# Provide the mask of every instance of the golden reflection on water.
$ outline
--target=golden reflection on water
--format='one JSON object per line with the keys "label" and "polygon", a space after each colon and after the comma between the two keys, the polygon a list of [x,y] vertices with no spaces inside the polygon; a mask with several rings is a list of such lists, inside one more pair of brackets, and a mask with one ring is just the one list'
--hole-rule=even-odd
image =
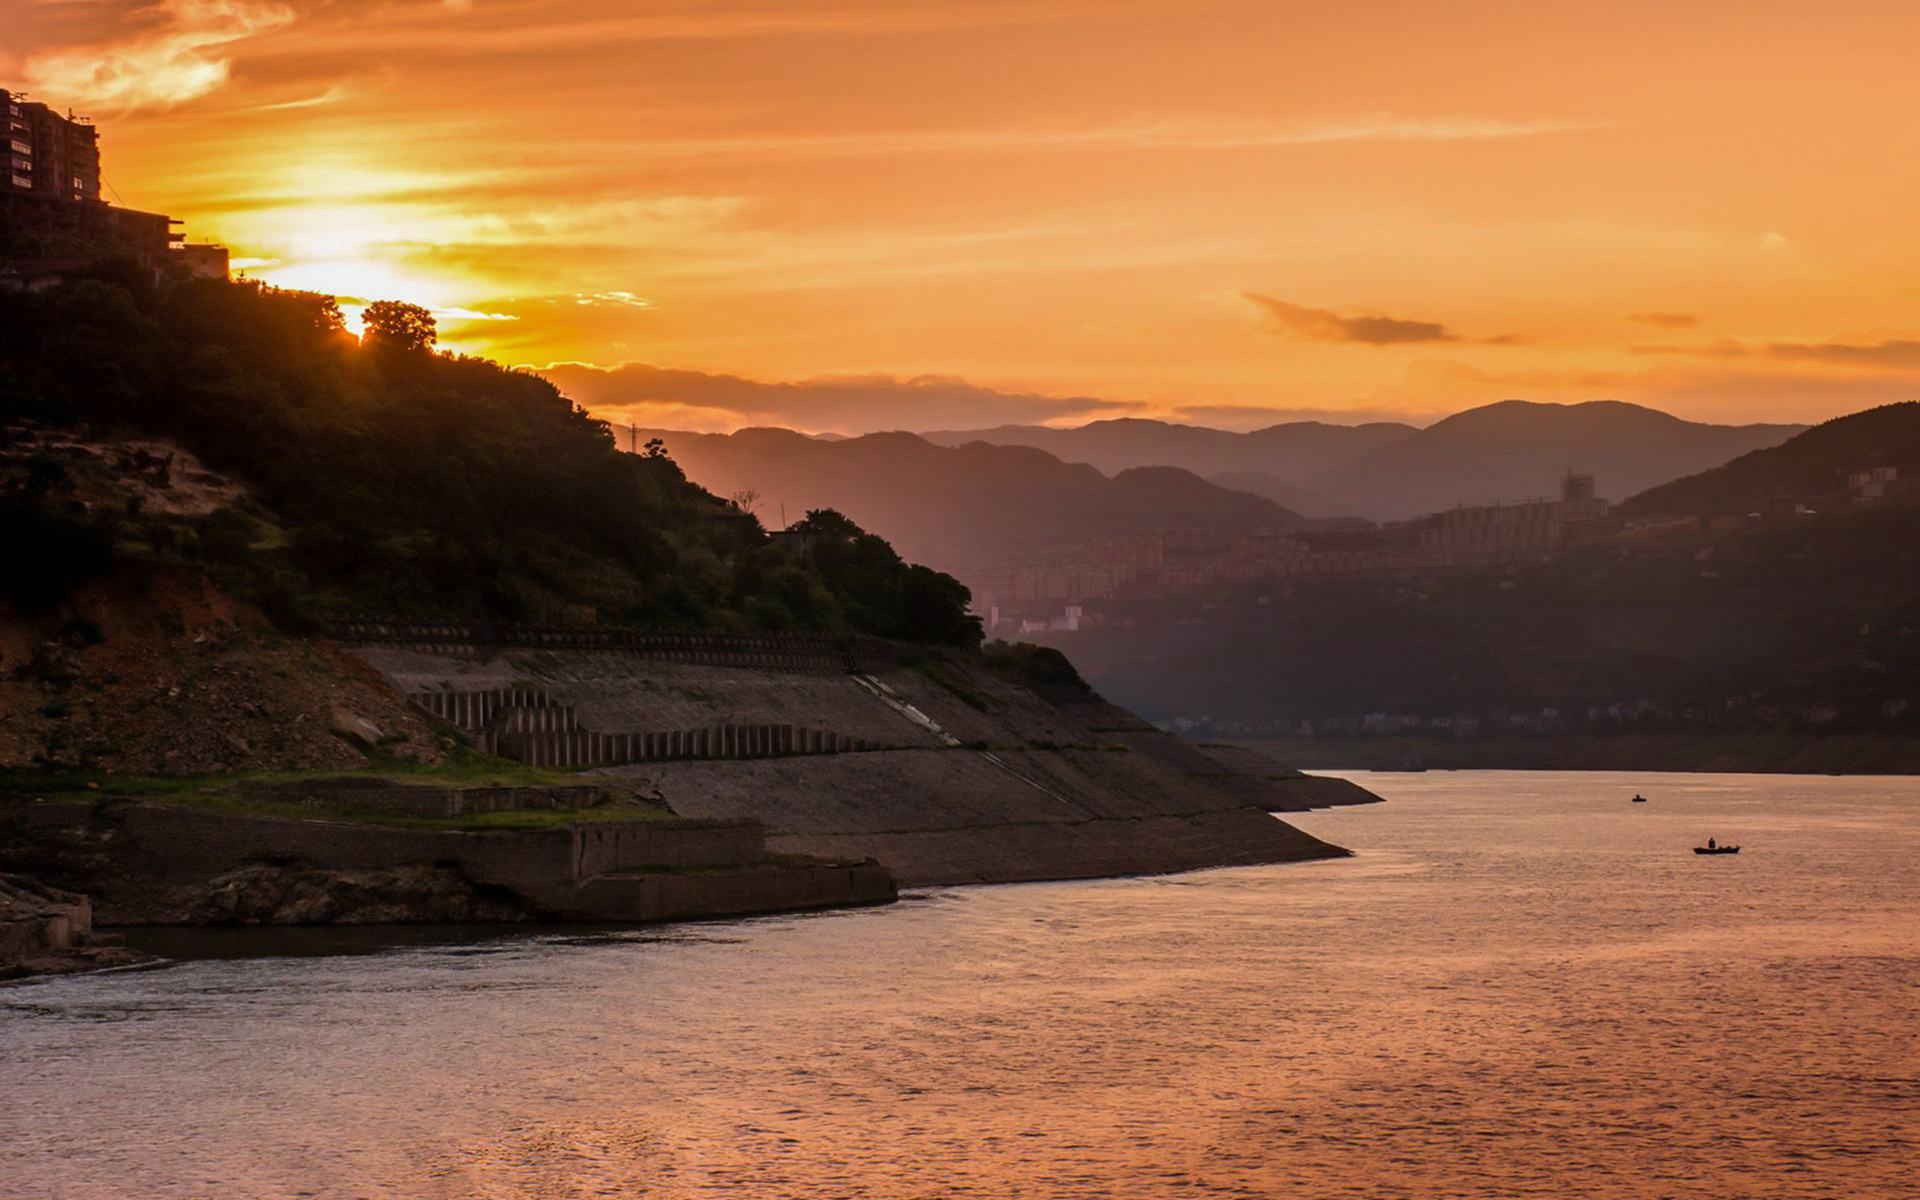
{"label": "golden reflection on water", "polygon": [[[902,1197],[1907,1196],[1920,1161],[1920,853],[1920,780],[1461,773],[1369,778],[1391,804],[1299,817],[1312,832],[1362,851],[1353,861],[1142,880],[943,891],[880,910],[605,936],[552,935],[394,950],[379,955],[194,962],[154,973],[66,980],[0,991],[0,1192],[10,1196],[808,1196]],[[1687,850],[1708,832],[1747,843],[1738,859],[1698,860]]]}

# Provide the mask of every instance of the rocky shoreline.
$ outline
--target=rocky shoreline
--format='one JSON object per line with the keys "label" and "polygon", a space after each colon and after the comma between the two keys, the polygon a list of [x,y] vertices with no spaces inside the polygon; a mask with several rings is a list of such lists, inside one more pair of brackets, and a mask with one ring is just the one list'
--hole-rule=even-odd
{"label": "rocky shoreline", "polygon": [[32,877],[0,873],[0,981],[40,975],[64,974],[140,964],[151,957],[126,948],[94,930],[89,897],[46,886]]}
{"label": "rocky shoreline", "polygon": [[[1187,743],[1080,689],[1038,684],[962,655],[852,664],[687,662],[619,649],[369,646],[355,651],[365,671],[433,722],[442,743],[477,742],[514,781],[463,779],[436,766],[388,777],[372,770],[212,778],[125,790],[109,774],[43,800],[18,793],[0,803],[0,870],[15,870],[70,895],[32,893],[40,908],[85,902],[88,925],[296,926],[542,921],[639,923],[886,903],[903,887],[1111,877],[1346,856],[1274,815],[1379,799],[1349,781],[1311,777],[1240,748]],[[0,958],[119,961],[82,935],[62,936],[52,927]]]}

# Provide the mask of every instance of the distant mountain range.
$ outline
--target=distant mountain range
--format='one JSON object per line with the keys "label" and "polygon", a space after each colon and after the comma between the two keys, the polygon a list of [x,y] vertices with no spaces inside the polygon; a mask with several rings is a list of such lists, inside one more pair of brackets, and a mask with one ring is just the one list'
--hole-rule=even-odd
{"label": "distant mountain range", "polygon": [[1611,400],[1565,405],[1507,401],[1459,413],[1399,441],[1302,480],[1359,515],[1382,519],[1411,517],[1455,506],[1518,500],[1556,494],[1559,478],[1568,470],[1596,475],[1600,494],[1619,500],[1678,477],[1707,469],[1755,449],[1775,445],[1807,428],[1800,425],[1712,425],[1686,421],[1656,410]]}
{"label": "distant mountain range", "polygon": [[1108,476],[1088,465],[1068,463],[1035,448],[974,443],[949,448],[904,432],[826,441],[783,429],[750,428],[730,435],[641,430],[640,438],[658,437],[691,479],[723,498],[748,489],[758,492],[754,510],[770,528],[798,519],[810,508],[834,507],[887,539],[908,559],[947,569],[1091,541],[1105,536],[1164,529],[1200,528],[1221,532],[1293,528],[1305,523],[1299,515],[1267,499],[1221,487],[1179,467],[1137,467]]}
{"label": "distant mountain range", "polygon": [[1244,433],[1144,419],[1127,418],[1096,421],[1073,429],[1011,424],[973,431],[935,431],[921,435],[938,445],[955,446],[974,441],[1039,448],[1065,461],[1087,463],[1108,474],[1139,466],[1178,466],[1206,478],[1236,472],[1262,472],[1284,480],[1296,480],[1345,463],[1364,454],[1417,433],[1416,426],[1387,422],[1348,426],[1313,421],[1285,423]]}
{"label": "distant mountain range", "polygon": [[[1012,425],[976,431],[819,438],[781,429],[754,428],[727,435],[653,430],[693,480],[722,497],[748,488],[758,493],[757,512],[769,526],[797,519],[810,508],[834,507],[891,541],[909,558],[945,569],[1027,555],[1124,533],[1183,528],[1222,533],[1296,528],[1340,515],[1390,521],[1455,506],[1553,495],[1567,469],[1596,474],[1602,494],[1621,499],[1783,442],[1805,429],[1789,425],[1710,426],[1618,401],[1563,405],[1510,401],[1462,412],[1425,429],[1387,423],[1348,427],[1301,421],[1243,433],[1141,420],[1105,420],[1071,430]],[[1851,449],[1834,453],[1850,463],[1860,455]]]}
{"label": "distant mountain range", "polygon": [[1777,445],[1749,452],[1719,467],[1653,487],[1622,504],[1623,511],[1635,515],[1662,513],[1705,516],[1738,515],[1786,504],[1802,504],[1819,509],[1841,506],[1849,501],[1848,475],[1868,468],[1891,465],[1908,481],[1920,475],[1920,402],[1902,402],[1846,415],[1808,429]]}
{"label": "distant mountain range", "polygon": [[1074,429],[1016,426],[929,433],[927,439],[947,446],[976,442],[1037,447],[1064,459],[1112,471],[1148,464],[1183,467],[1224,486],[1257,494],[1311,517],[1351,515],[1377,519],[1403,519],[1463,504],[1511,501],[1553,494],[1566,470],[1595,474],[1602,494],[1618,499],[1784,440],[1807,428],[1800,425],[1715,425],[1691,422],[1649,408],[1610,400],[1562,406],[1514,400],[1461,412],[1425,429],[1394,423],[1342,426],[1313,422],[1288,423],[1244,433],[1134,419],[1100,421]]}

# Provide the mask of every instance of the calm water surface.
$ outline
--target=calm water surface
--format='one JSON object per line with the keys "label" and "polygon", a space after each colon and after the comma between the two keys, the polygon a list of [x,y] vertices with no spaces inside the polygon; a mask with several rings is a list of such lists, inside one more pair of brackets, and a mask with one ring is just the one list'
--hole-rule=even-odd
{"label": "calm water surface", "polygon": [[[886,909],[614,935],[525,935],[343,955],[192,961],[163,969],[0,988],[0,1195],[11,1197],[1308,1197],[1914,1197],[1920,1183],[1920,779],[1450,773],[1358,776],[1391,803],[1298,817],[1299,825],[1360,852],[1356,860],[1156,879],[938,891]],[[1740,857],[1695,858],[1687,848],[1709,834],[1745,843]]]}

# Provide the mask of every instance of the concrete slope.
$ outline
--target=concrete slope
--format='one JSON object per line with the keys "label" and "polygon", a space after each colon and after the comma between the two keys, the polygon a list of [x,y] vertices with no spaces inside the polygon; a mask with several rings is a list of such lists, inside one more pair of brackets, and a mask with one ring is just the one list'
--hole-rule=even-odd
{"label": "concrete slope", "polygon": [[637,762],[607,770],[645,783],[683,816],[757,818],[767,826],[769,847],[778,852],[880,860],[903,886],[1091,877],[1324,858],[1347,853],[1281,822],[1268,813],[1372,798],[1357,789],[1328,789],[1272,763],[1219,755],[1158,731],[1132,714],[1091,697],[1048,697],[966,655],[949,654],[924,664],[861,675],[802,674],[660,661],[602,651],[508,651],[468,658],[372,647],[359,652],[407,693],[536,686],[573,709],[594,732],[640,732],[710,724],[798,722],[852,735],[886,748],[865,753]]}

